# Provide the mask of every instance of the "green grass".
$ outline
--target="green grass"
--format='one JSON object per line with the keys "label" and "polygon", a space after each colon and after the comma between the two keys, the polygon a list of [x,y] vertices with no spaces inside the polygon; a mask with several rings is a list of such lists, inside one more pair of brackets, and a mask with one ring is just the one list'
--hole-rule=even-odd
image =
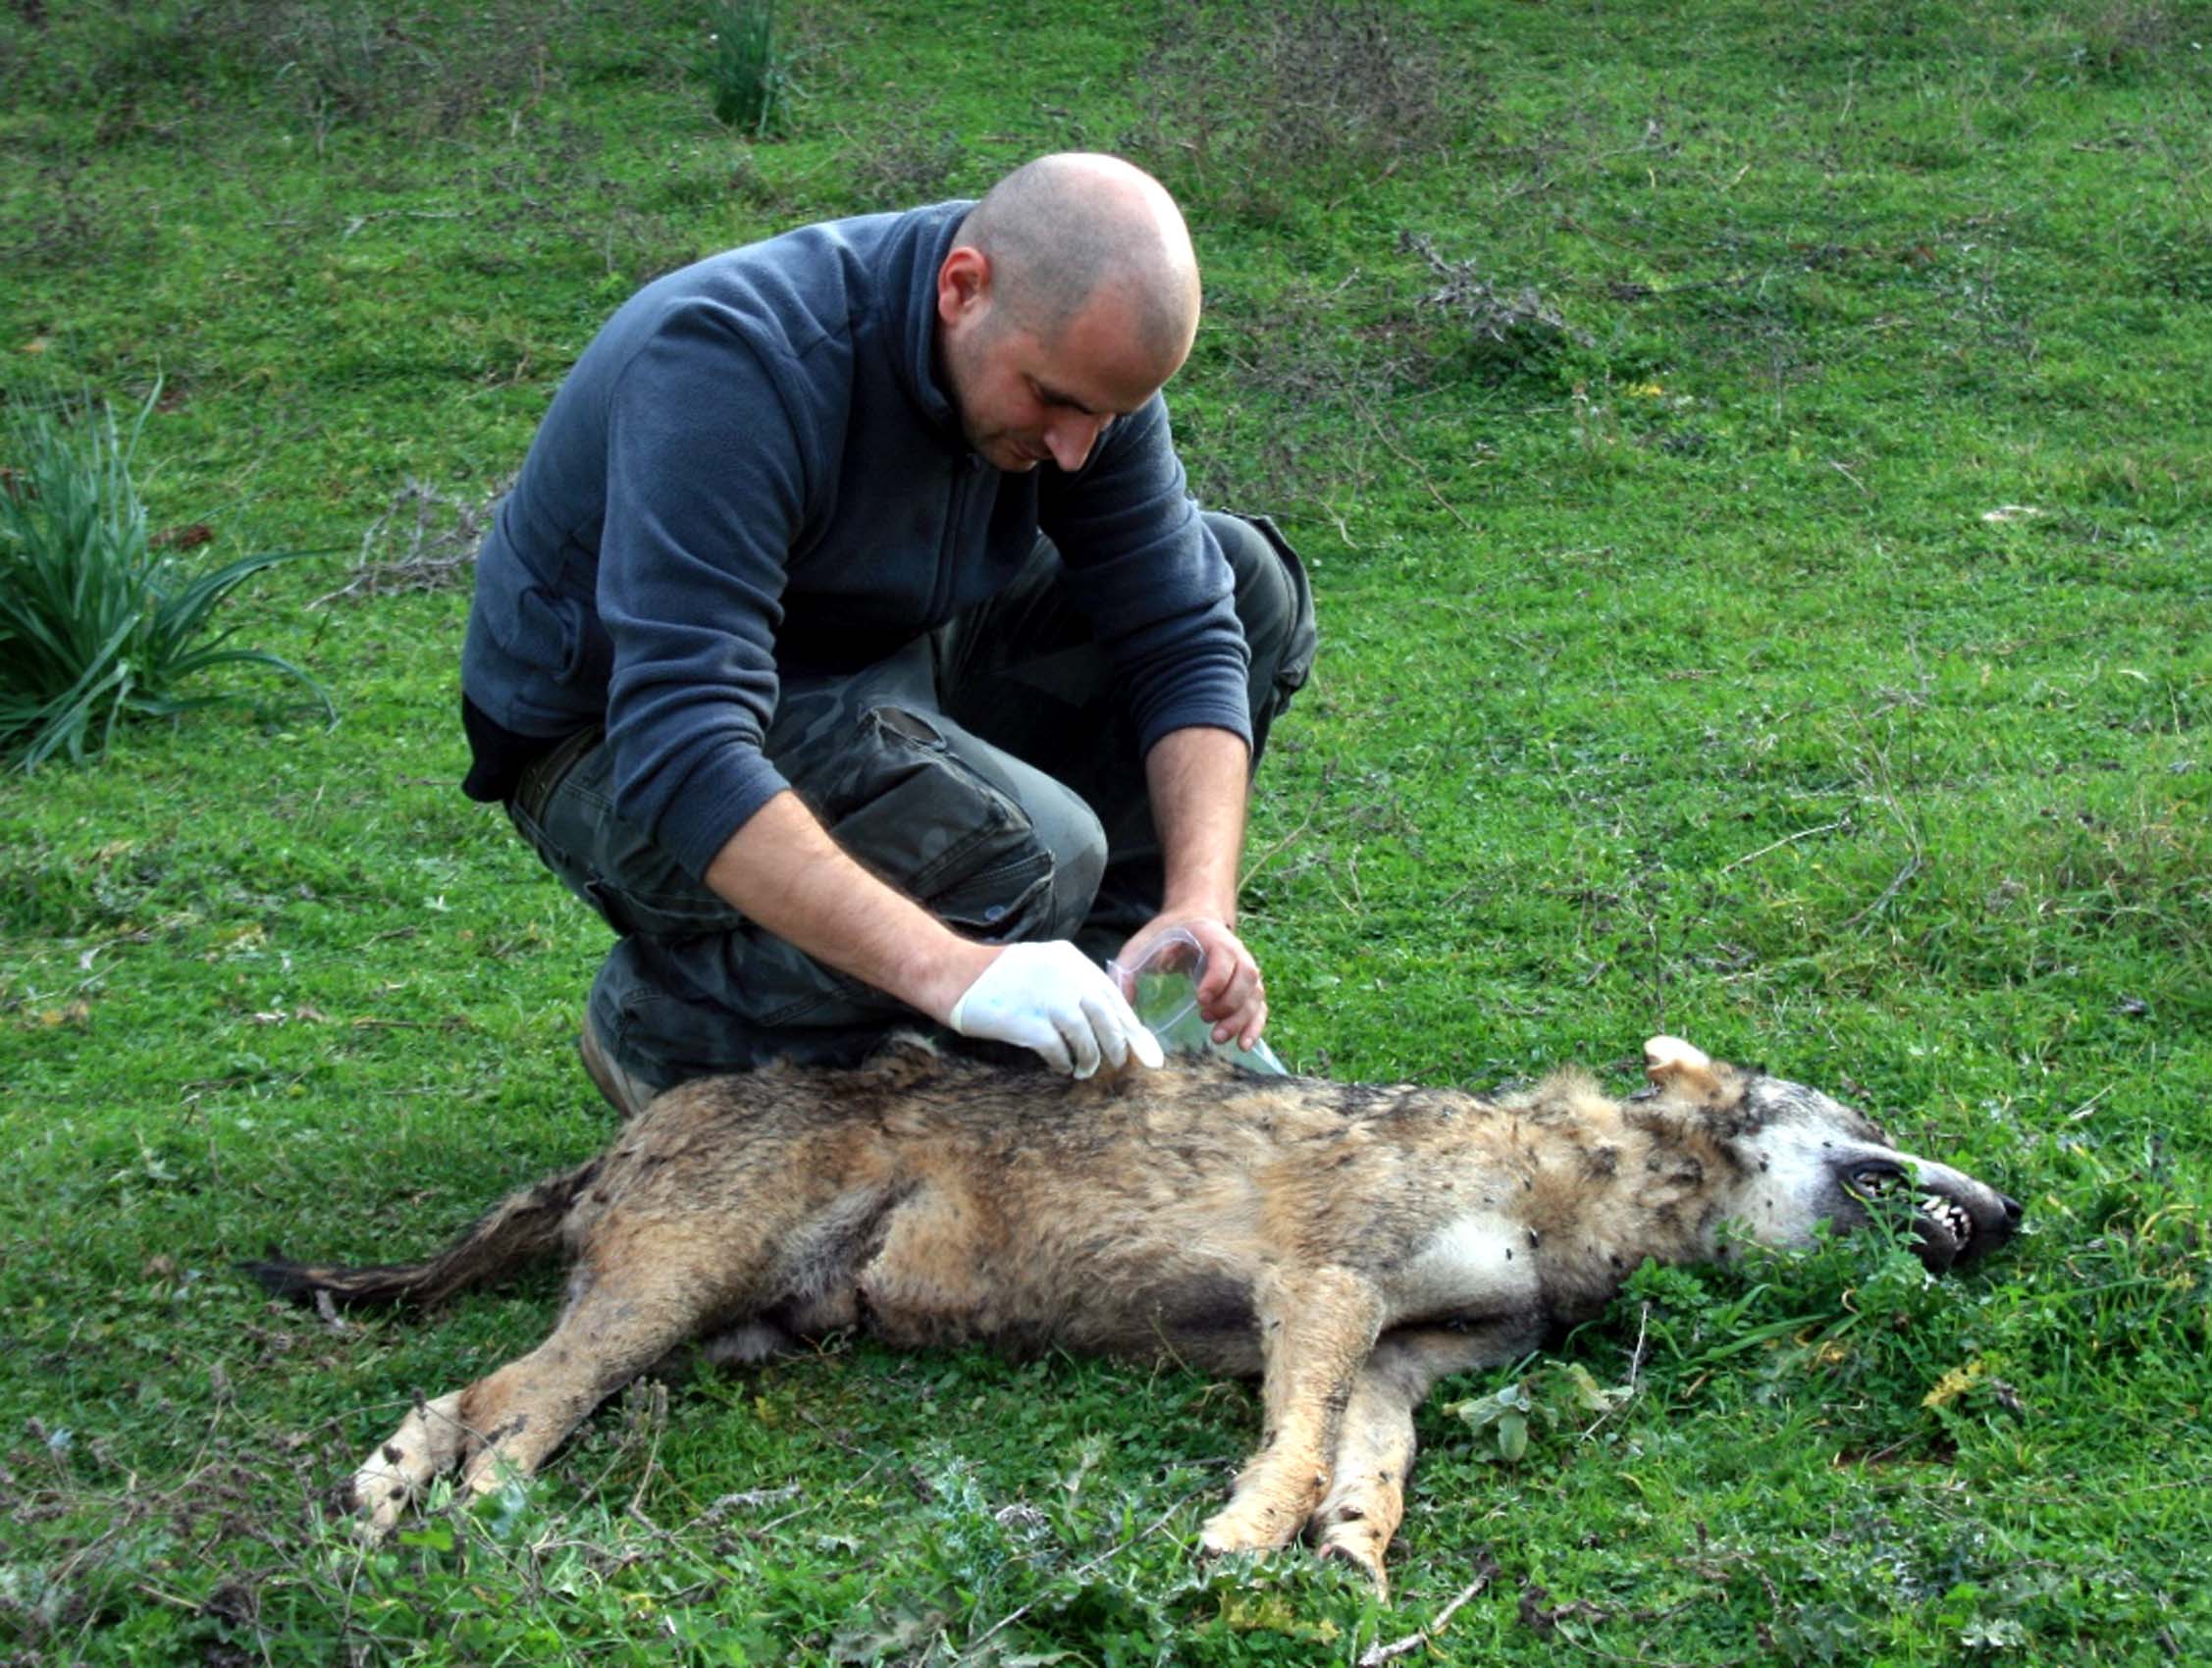
{"label": "green grass", "polygon": [[[1270,973],[1276,1048],[1301,1069],[1487,1085],[1571,1058],[1613,1069],[1659,1029],[1856,1096],[1913,1143],[2024,1198],[2033,1228],[1984,1272],[1927,1287],[1875,1239],[1724,1273],[1651,1277],[1551,1357],[1439,1391],[1386,1606],[1306,1557],[1209,1568],[1192,1541],[1258,1424],[1250,1393],[1176,1372],[839,1346],[779,1368],[637,1390],[592,1422],[533,1491],[364,1558],[335,1525],[330,1488],[406,1406],[535,1341],[556,1292],[552,1277],[429,1317],[326,1322],[264,1302],[231,1268],[267,1247],[370,1260],[426,1250],[506,1187],[592,1150],[609,1129],[571,1054],[582,995],[606,938],[490,812],[461,799],[455,669],[466,597],[406,507],[365,552],[391,582],[312,606],[356,576],[348,553],[265,574],[216,618],[329,684],[341,718],[216,709],[123,729],[102,763],[0,784],[0,1652],[24,1661],[1339,1661],[1410,1635],[1490,1571],[1428,1650],[1445,1661],[2187,1662],[2212,1656],[2207,1209],[2212,1207],[2212,17],[2195,4],[1343,8],[1305,29],[1269,9],[814,5],[778,15],[798,97],[772,144],[733,140],[694,75],[703,9],[152,1],[0,15],[0,388],[87,384],[125,412],[164,390],[140,441],[149,530],[209,526],[229,549],[356,549],[391,509],[492,495],[594,325],[642,280],[696,254],[810,218],[972,191],[1045,147],[1130,147],[1192,203],[1210,311],[1173,404],[1192,478],[1210,501],[1279,512],[1313,568],[1326,648],[1260,781],[1246,924]],[[1387,107],[1285,108],[1316,65],[1367,63]],[[1533,1408],[1523,1458],[1452,1410],[1519,1383]],[[1492,329],[1527,289],[1563,329]]]}

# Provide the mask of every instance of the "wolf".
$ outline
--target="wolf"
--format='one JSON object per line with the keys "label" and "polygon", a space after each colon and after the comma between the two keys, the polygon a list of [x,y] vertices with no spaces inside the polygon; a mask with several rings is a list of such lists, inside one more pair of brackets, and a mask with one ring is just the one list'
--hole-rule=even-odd
{"label": "wolf", "polygon": [[418,1263],[356,1269],[271,1261],[250,1268],[276,1293],[350,1303],[436,1302],[559,1247],[572,1265],[558,1325],[538,1348],[466,1386],[418,1405],[350,1479],[364,1533],[381,1538],[434,1479],[455,1468],[478,1493],[533,1473],[600,1402],[693,1339],[713,1362],[758,1362],[802,1339],[856,1329],[904,1348],[975,1341],[1171,1361],[1261,1381],[1265,1433],[1201,1536],[1208,1551],[1276,1549],[1306,1531],[1321,1553],[1348,1557],[1381,1588],[1415,1445],[1413,1412],[1440,1377],[1511,1360],[1603,1307],[1638,1265],[1724,1258],[1738,1239],[1798,1245],[1823,1222],[1848,1230],[1881,1208],[1912,1209],[1918,1255],[1938,1274],[1983,1256],[2013,1234],[2022,1206],[1958,1170],[1898,1151],[1872,1122],[1825,1094],[1659,1036],[1644,1045],[1646,1086],[1620,1101],[1577,1069],[1500,1095],[1255,1075],[1207,1059],[1081,1081],[900,1043],[857,1069],[780,1066],[689,1083],[658,1097],[599,1157],[513,1193],[442,1253]]}

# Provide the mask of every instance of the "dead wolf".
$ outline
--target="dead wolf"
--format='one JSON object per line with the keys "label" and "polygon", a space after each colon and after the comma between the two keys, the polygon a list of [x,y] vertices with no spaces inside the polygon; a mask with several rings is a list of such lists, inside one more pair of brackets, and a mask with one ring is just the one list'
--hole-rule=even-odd
{"label": "dead wolf", "polygon": [[448,1250],[422,1263],[359,1269],[265,1262],[253,1270],[276,1292],[349,1302],[435,1302],[558,1247],[574,1262],[558,1326],[537,1350],[415,1410],[354,1474],[352,1494],[370,1535],[388,1533],[409,1499],[454,1466],[479,1492],[535,1471],[596,1405],[688,1340],[705,1337],[712,1360],[758,1361],[796,1339],[857,1328],[903,1347],[983,1340],[1181,1362],[1263,1381],[1264,1439],[1202,1533],[1209,1550],[1278,1548],[1307,1529],[1322,1552],[1349,1556],[1380,1583],[1415,1444],[1412,1412],[1439,1377],[1509,1360],[1601,1308],[1642,1260],[1694,1261],[1724,1255],[1722,1224],[1769,1245],[1803,1242],[1823,1220],[1848,1229],[1884,1194],[1915,1202],[1918,1253],[1937,1273],[1982,1255],[2011,1236],[2022,1207],[1968,1174],[1895,1150],[1873,1123],[1826,1095],[1658,1036],[1645,1045],[1647,1088],[1618,1102],[1576,1069],[1492,1099],[1454,1090],[1257,1076],[1207,1060],[1083,1081],[898,1045],[858,1070],[782,1067],[690,1083],[658,1098],[600,1157],[510,1195]]}

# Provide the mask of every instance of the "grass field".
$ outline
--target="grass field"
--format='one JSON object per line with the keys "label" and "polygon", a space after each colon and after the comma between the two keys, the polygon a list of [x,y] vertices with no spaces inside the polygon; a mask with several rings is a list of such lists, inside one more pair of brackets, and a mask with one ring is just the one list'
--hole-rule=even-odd
{"label": "grass field", "polygon": [[[2212,1660],[2212,1343],[2205,1247],[2212,1109],[2212,8],[2191,0],[1758,6],[793,3],[775,16],[786,96],[759,137],[715,123],[701,10],[652,0],[366,4],[350,0],[20,0],[0,13],[0,388],[16,403],[86,387],[127,412],[153,398],[138,460],[154,528],[211,533],[203,556],[322,548],[244,587],[222,619],[330,687],[335,725],[281,679],[232,669],[246,705],[124,729],[106,760],[0,782],[0,1657],[26,1662],[1279,1663],[1390,1661],[2187,1663]],[[1170,397],[1194,485],[1210,503],[1277,512],[1313,568],[1325,650],[1258,785],[1245,922],[1275,995],[1271,1041],[1299,1069],[1485,1086],[1574,1058],[1616,1074],[1659,1029],[1857,1098],[1906,1140],[2026,1200],[2032,1229],[1982,1272],[1936,1286],[1876,1240],[1700,1274],[1644,1274],[1608,1317],[1539,1359],[1446,1385],[1429,1410],[1389,1606],[1308,1556],[1202,1565],[1193,1538],[1257,1427],[1251,1394],[1176,1371],[831,1346],[776,1369],[636,1388],[594,1420],[535,1486],[362,1554],[334,1511],[333,1486],[405,1406],[536,1340],[553,1277],[421,1317],[332,1320],[267,1303],[232,1267],[265,1249],[371,1260],[426,1251],[503,1189],[595,1149],[610,1126],[572,1055],[581,999],[606,936],[456,784],[466,531],[516,465],[565,365],[639,282],[699,254],[814,218],[976,192],[1017,160],[1064,146],[1116,147],[1157,168],[1187,204],[1209,280],[1208,323]],[[1534,1410],[1527,1454],[1509,1463],[1468,1404],[1516,1385]]]}

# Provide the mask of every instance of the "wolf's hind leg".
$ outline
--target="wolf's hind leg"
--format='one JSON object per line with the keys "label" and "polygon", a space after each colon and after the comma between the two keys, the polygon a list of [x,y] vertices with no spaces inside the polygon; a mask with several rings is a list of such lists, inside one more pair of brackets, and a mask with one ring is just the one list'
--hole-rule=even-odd
{"label": "wolf's hind leg", "polygon": [[540,1346],[460,1392],[459,1412],[471,1438],[463,1475],[466,1485],[479,1495],[496,1490],[509,1477],[527,1480],[597,1406],[730,1308],[730,1269],[710,1253],[683,1255],[671,1247],[631,1240],[615,1255],[597,1256],[577,1269],[572,1296],[553,1331]]}
{"label": "wolf's hind leg", "polygon": [[1239,1475],[1230,1501],[1203,1526],[1202,1544],[1210,1552],[1273,1549],[1291,1539],[1327,1490],[1339,1428],[1356,1377],[1374,1347],[1383,1312],[1382,1297],[1370,1281],[1339,1267],[1265,1279],[1256,1294],[1263,1341],[1266,1431],[1261,1447]]}
{"label": "wolf's hind leg", "polygon": [[1341,1425],[1329,1492],[1309,1520],[1316,1548],[1323,1555],[1348,1557],[1371,1578],[1379,1594],[1388,1593],[1384,1555],[1404,1514],[1403,1492],[1416,1448],[1413,1413],[1440,1377],[1511,1358],[1536,1340],[1530,1329],[1489,1325],[1464,1331],[1436,1329],[1387,1333],[1356,1380]]}
{"label": "wolf's hind leg", "polygon": [[362,1515],[361,1531],[369,1539],[382,1539],[391,1533],[403,1507],[437,1477],[458,1464],[468,1437],[457,1413],[462,1392],[454,1392],[416,1406],[394,1434],[363,1462],[350,1481],[351,1505]]}
{"label": "wolf's hind leg", "polygon": [[761,1272],[711,1247],[656,1244],[654,1235],[630,1234],[618,1246],[578,1268],[565,1310],[552,1334],[537,1348],[466,1387],[422,1405],[354,1473],[353,1496],[366,1538],[379,1540],[392,1531],[404,1507],[438,1477],[459,1465],[466,1486],[481,1496],[511,1477],[527,1479],[598,1404],[715,1318],[732,1316],[748,1276]]}

